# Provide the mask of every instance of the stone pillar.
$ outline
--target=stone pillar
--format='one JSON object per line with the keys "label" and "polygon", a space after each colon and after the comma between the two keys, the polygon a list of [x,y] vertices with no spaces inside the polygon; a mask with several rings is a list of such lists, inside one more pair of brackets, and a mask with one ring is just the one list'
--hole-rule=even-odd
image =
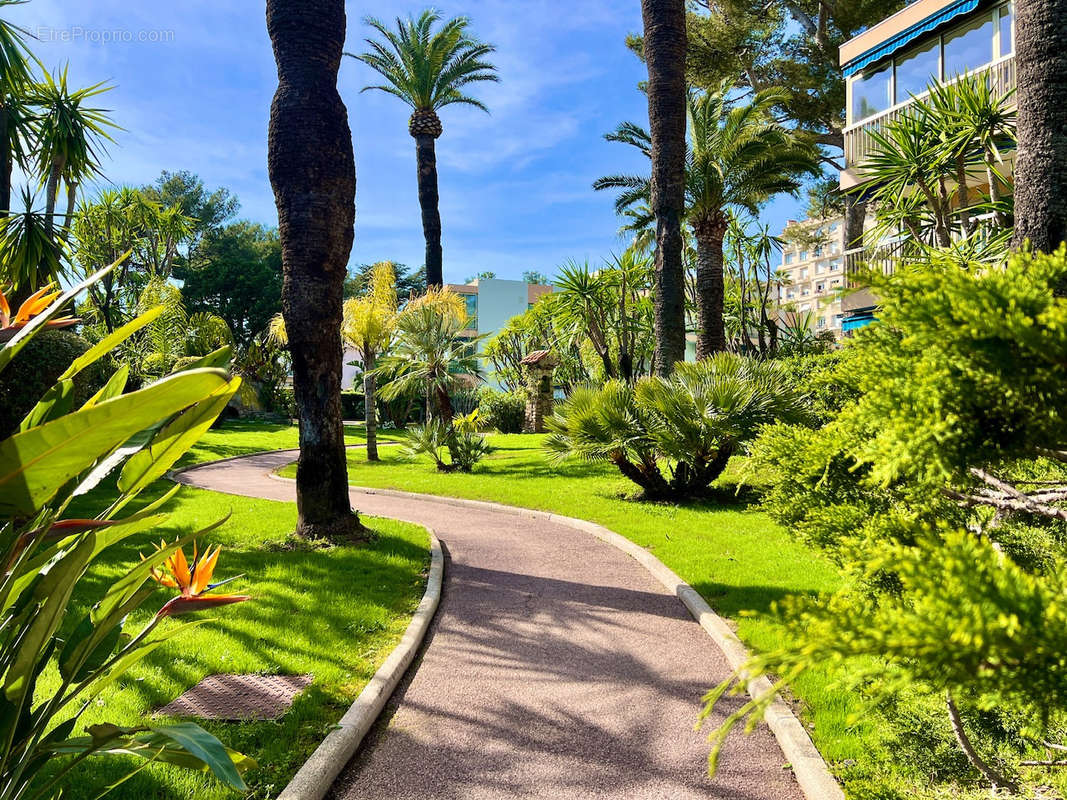
{"label": "stone pillar", "polygon": [[558,363],[557,357],[547,350],[540,350],[529,353],[521,362],[525,368],[527,374],[526,389],[526,404],[524,432],[531,433],[541,433],[545,432],[544,419],[551,415],[554,398],[553,373]]}

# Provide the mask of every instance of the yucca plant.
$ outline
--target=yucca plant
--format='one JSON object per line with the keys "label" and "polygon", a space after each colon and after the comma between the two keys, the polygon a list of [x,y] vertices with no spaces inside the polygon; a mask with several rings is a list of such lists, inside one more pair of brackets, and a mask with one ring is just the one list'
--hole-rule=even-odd
{"label": "yucca plant", "polygon": [[[82,407],[73,407],[73,378],[156,318],[161,310],[152,308],[100,342],[74,361],[10,437],[0,442],[0,715],[0,800],[51,800],[62,795],[65,783],[87,757],[119,753],[210,772],[235,788],[245,789],[241,774],[252,760],[231,751],[195,724],[90,725],[82,734],[77,728],[83,712],[139,660],[200,620],[175,625],[169,617],[245,599],[241,596],[212,594],[208,581],[218,556],[217,550],[189,565],[181,551],[189,536],[158,547],[105,589],[85,616],[71,620],[74,592],[104,550],[134,535],[162,528],[169,517],[162,509],[179,487],[125,517],[122,510],[177,461],[212,423],[241,384],[221,368],[228,360],[228,350],[219,350],[184,371],[125,394],[128,371],[124,366]],[[42,295],[26,313],[2,314],[0,371],[37,331],[68,321],[57,316],[87,284],[81,284],[59,297]],[[71,501],[116,474],[117,497],[92,518],[69,518],[66,513]],[[129,630],[127,619],[153,595],[152,577],[181,591],[138,630]],[[53,690],[38,691],[38,681],[46,672],[59,678]],[[174,576],[166,579],[160,570],[167,565]]]}
{"label": "yucca plant", "polygon": [[[439,419],[415,426],[408,430],[401,452],[404,457],[412,459],[420,455],[429,455],[433,460],[439,472],[471,472],[474,466],[493,450],[483,434],[478,433],[479,410],[475,409],[471,414],[456,417],[450,425]],[[449,460],[445,460],[446,452]]]}
{"label": "yucca plant", "polygon": [[776,421],[799,421],[808,415],[806,402],[776,364],[720,352],[701,362],[679,364],[670,378],[645,377],[632,386],[613,380],[598,388],[586,387],[573,392],[548,422],[550,433],[545,447],[559,459],[574,457],[593,462],[610,462],[641,488],[649,499],[676,499],[701,493],[722,473],[731,457],[765,425]]}

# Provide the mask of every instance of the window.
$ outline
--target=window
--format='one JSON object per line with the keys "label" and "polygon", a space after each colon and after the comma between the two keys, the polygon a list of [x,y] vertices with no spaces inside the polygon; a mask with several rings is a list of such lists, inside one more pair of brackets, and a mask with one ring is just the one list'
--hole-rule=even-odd
{"label": "window", "polygon": [[831,233],[836,232],[839,228],[839,224],[835,222],[836,223],[832,223],[829,227],[829,230]]}
{"label": "window", "polygon": [[790,252],[785,254],[784,263],[787,265],[792,264],[794,259],[794,253]]}
{"label": "window", "polygon": [[825,328],[826,321],[825,317],[819,317],[818,319],[817,326],[820,330],[821,329]]}
{"label": "window", "polygon": [[993,20],[991,15],[985,14],[972,20],[961,27],[947,33],[942,37],[943,45],[943,80],[950,80],[971,70],[989,63],[993,60]]}
{"label": "window", "polygon": [[470,319],[468,323],[468,327],[476,328],[477,304],[477,294],[466,294],[464,297],[466,314]]}
{"label": "window", "polygon": [[933,40],[896,59],[895,68],[895,103],[902,103],[925,92],[929,84],[938,80],[939,74],[939,41],[936,37]]}
{"label": "window", "polygon": [[808,258],[808,253],[805,251],[801,251],[799,255],[799,260],[802,261],[806,261]]}
{"label": "window", "polygon": [[874,115],[889,108],[891,104],[890,96],[892,69],[891,64],[867,73],[851,82],[851,101],[852,121],[857,121]]}
{"label": "window", "polygon": [[999,57],[1004,57],[1014,52],[1013,19],[1013,4],[1010,3],[998,10],[999,18]]}
{"label": "window", "polygon": [[816,274],[820,274],[824,273],[827,269],[827,262],[821,261],[816,264]]}
{"label": "window", "polygon": [[809,271],[807,267],[805,267],[800,269],[799,275],[800,279],[807,279]]}
{"label": "window", "polygon": [[830,263],[829,267],[831,271],[839,270],[841,266],[841,259],[833,259]]}
{"label": "window", "polygon": [[826,288],[826,284],[824,282],[816,283],[816,290],[815,288],[816,293],[821,293],[825,292]]}

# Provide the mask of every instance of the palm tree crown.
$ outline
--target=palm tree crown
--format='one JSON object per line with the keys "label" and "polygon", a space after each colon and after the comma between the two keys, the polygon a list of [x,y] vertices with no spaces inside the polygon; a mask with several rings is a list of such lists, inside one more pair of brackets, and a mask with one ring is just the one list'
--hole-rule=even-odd
{"label": "palm tree crown", "polygon": [[[499,81],[495,66],[484,59],[496,49],[491,45],[480,42],[468,34],[469,18],[459,17],[448,20],[435,32],[434,27],[442,18],[436,11],[426,10],[417,18],[397,19],[394,31],[379,20],[370,17],[365,21],[379,33],[384,41],[367,38],[371,51],[359,55],[347,54],[367,64],[385,78],[386,83],[364,87],[363,91],[377,89],[396,96],[413,109],[411,134],[430,133],[440,136],[440,124],[435,111],[449,104],[470,105],[487,112],[487,107],[480,101],[464,92],[464,87],[479,81]],[[414,123],[421,118],[438,122],[435,130],[423,130]]]}

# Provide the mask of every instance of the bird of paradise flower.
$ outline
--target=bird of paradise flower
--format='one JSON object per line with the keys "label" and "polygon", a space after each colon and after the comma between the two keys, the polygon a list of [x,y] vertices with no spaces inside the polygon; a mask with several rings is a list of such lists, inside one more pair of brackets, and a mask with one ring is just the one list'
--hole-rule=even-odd
{"label": "bird of paradise flower", "polygon": [[[188,613],[219,606],[237,603],[250,599],[249,595],[231,594],[208,594],[219,587],[243,576],[239,575],[211,584],[211,580],[222,547],[217,545],[213,551],[209,546],[201,555],[195,542],[192,561],[187,560],[182,548],[178,548],[164,563],[167,572],[155,568],[151,570],[152,577],[163,586],[179,590],[180,594],[167,602],[157,613],[157,618]],[[159,549],[166,549],[168,545],[161,541]]]}

